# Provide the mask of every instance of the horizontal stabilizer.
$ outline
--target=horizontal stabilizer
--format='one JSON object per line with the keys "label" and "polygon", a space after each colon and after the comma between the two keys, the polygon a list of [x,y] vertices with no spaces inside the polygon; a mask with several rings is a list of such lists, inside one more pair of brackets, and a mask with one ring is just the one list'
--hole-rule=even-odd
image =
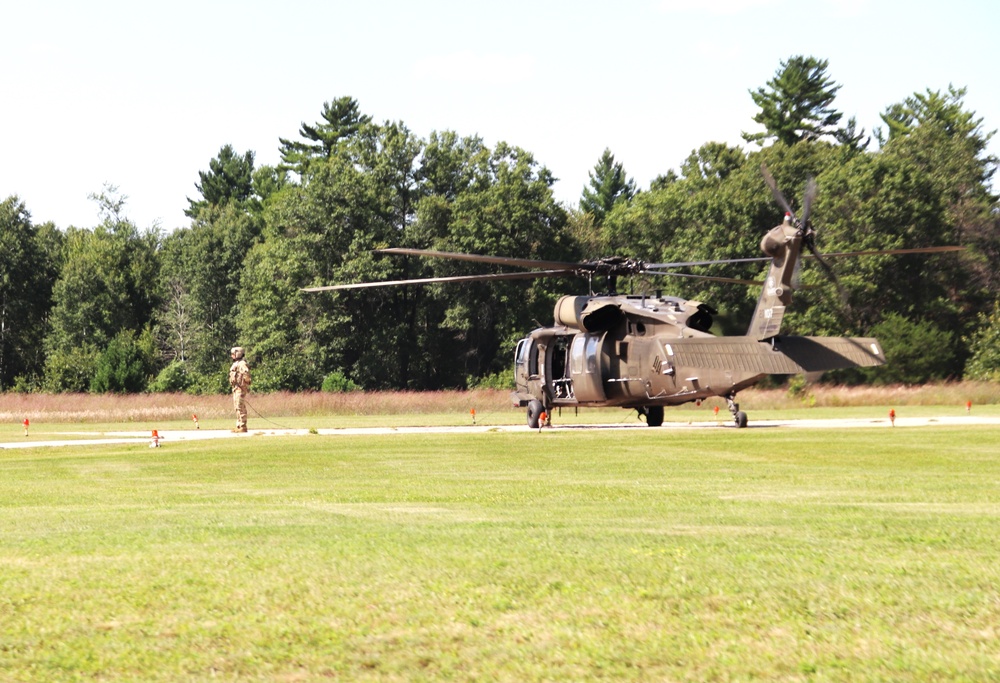
{"label": "horizontal stabilizer", "polygon": [[854,367],[871,367],[885,364],[885,356],[877,340],[873,338],[819,337],[782,337],[777,340],[775,345],[778,350],[801,367],[805,373]]}
{"label": "horizontal stabilizer", "polygon": [[674,366],[762,374],[800,374],[855,367],[879,366],[885,363],[884,355],[876,339],[872,338],[800,337],[780,337],[764,341],[748,337],[685,338],[664,342],[667,358]]}

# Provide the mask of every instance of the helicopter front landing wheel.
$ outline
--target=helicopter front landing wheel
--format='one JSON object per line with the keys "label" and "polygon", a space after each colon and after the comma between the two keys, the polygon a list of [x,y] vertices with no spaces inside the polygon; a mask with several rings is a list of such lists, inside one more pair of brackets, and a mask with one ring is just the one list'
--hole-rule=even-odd
{"label": "helicopter front landing wheel", "polygon": [[540,417],[544,410],[543,403],[535,398],[528,403],[527,410],[527,423],[530,429],[538,429],[540,426]]}
{"label": "helicopter front landing wheel", "polygon": [[735,394],[730,394],[725,397],[730,411],[733,416],[736,428],[746,428],[748,421],[747,414],[744,412],[739,410],[739,404],[735,402]]}

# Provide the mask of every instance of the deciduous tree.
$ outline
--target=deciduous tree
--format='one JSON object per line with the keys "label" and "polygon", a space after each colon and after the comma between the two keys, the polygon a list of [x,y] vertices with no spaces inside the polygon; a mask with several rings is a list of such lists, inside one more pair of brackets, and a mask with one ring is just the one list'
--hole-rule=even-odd
{"label": "deciduous tree", "polygon": [[65,260],[53,292],[54,305],[51,312],[51,328],[45,339],[46,352],[45,385],[52,391],[83,391],[89,388],[98,358],[112,338],[124,330],[143,330],[150,322],[159,300],[156,285],[158,268],[157,251],[160,239],[158,229],[140,231],[123,213],[126,198],[118,193],[115,187],[107,186],[103,192],[93,197],[98,203],[103,222],[94,229],[71,229],[66,236]]}
{"label": "deciduous tree", "polygon": [[0,203],[0,391],[12,388],[17,380],[30,384],[40,375],[44,363],[43,342],[46,321],[51,304],[54,275],[58,268],[55,255],[48,251],[43,240],[48,236],[59,237],[50,227],[44,234],[32,224],[30,215],[22,201],[17,196],[12,196]]}

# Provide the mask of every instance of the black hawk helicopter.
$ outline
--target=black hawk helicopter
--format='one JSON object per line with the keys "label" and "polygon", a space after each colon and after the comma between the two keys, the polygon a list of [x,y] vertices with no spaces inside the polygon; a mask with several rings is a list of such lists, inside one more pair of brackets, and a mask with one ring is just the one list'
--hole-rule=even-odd
{"label": "black hawk helicopter", "polygon": [[[530,269],[526,271],[360,283],[304,288],[309,292],[402,285],[533,278],[572,275],[586,277],[592,283],[590,296],[562,296],[555,305],[553,326],[537,328],[517,343],[514,355],[515,390],[511,395],[513,406],[527,409],[527,424],[534,429],[558,407],[619,407],[637,410],[651,427],[663,425],[664,408],[714,397],[725,398],[737,428],[747,427],[747,416],[736,401],[737,393],[772,375],[791,375],[885,364],[883,351],[876,338],[790,336],[781,334],[782,319],[797,286],[797,272],[802,256],[815,258],[839,288],[834,273],[816,248],[809,213],[817,184],[810,179],[803,198],[803,215],[800,221],[763,165],[764,178],[785,213],[784,221],[764,235],[760,244],[765,256],[736,259],[656,263],[618,257],[580,262],[561,262],[402,248],[378,249],[379,253],[450,259]],[[709,332],[716,311],[706,303],[663,295],[624,295],[616,293],[617,278],[638,275],[680,276],[743,284],[761,284],[752,281],[674,272],[676,268],[752,261],[771,261],[748,332],[742,336],[717,336]],[[946,252],[963,249],[956,246],[834,253],[825,257]],[[593,278],[605,278],[609,293],[593,294]]]}

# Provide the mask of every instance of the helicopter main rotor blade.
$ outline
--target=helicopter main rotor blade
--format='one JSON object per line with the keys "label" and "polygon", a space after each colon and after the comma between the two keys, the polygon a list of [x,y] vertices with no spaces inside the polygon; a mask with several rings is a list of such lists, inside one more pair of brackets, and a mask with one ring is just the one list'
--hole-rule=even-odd
{"label": "helicopter main rotor blade", "polygon": [[722,259],[710,260],[678,262],[658,263],[645,264],[645,272],[650,272],[653,270],[659,270],[673,268],[738,263],[744,263],[764,261],[770,261],[771,257],[747,257],[743,258]]}
{"label": "helicopter main rotor blade", "polygon": [[[821,258],[829,258],[874,255],[892,255],[951,252],[965,250],[963,246],[941,246],[939,247],[907,248],[880,250],[868,250],[847,252],[823,253]],[[752,257],[680,262],[656,263],[646,264],[646,272],[665,269],[696,266],[717,265],[736,263],[748,263],[770,261],[771,257]],[[801,254],[803,258],[817,258],[814,253]]]}
{"label": "helicopter main rotor blade", "polygon": [[[847,252],[829,253],[824,253],[823,258],[847,257],[871,255],[894,255],[913,254],[936,253],[952,252],[965,250],[964,246],[947,246],[916,248],[908,248],[877,250],[868,250]],[[810,258],[813,255],[803,255]]]}
{"label": "helicopter main rotor blade", "polygon": [[[597,272],[602,266],[600,262],[576,263],[500,257],[402,248],[377,249],[381,253],[443,258],[493,264],[545,269],[533,271],[423,278],[347,284],[301,288],[306,292],[314,292],[423,284],[528,279],[556,276],[582,275],[586,272]],[[747,285],[762,285],[760,281],[676,272],[665,269],[675,268],[770,261],[769,256],[648,264],[642,264],[639,270],[630,272],[634,275],[647,274],[661,276],[679,277]],[[821,256],[817,253],[803,254],[803,258],[817,258],[828,275],[831,269],[822,259],[829,258],[875,255],[915,254],[951,252],[965,250],[960,246],[941,246],[935,247],[853,251],[825,254]]]}
{"label": "helicopter main rotor blade", "polygon": [[646,270],[643,274],[662,276],[676,277],[705,280],[728,283],[759,286],[764,284],[763,281],[757,281],[734,278],[721,277],[668,271],[664,272],[658,271],[652,271]]}
{"label": "helicopter main rotor blade", "polygon": [[528,259],[449,252],[404,248],[385,248],[375,250],[379,253],[416,256],[457,260],[529,268],[538,268],[562,270],[575,270],[587,267],[587,264]]}
{"label": "helicopter main rotor blade", "polygon": [[806,255],[815,258],[827,277],[833,284],[843,305],[849,308],[849,297],[846,291],[841,284],[835,272],[815,246],[812,238],[804,241],[806,245],[811,253]]}
{"label": "helicopter main rotor blade", "polygon": [[478,281],[526,279],[564,275],[573,275],[572,271],[564,270],[550,270],[546,271],[518,272],[460,276],[437,277],[399,280],[370,282],[302,288],[301,291],[308,292],[315,292],[354,289],[395,286]]}

